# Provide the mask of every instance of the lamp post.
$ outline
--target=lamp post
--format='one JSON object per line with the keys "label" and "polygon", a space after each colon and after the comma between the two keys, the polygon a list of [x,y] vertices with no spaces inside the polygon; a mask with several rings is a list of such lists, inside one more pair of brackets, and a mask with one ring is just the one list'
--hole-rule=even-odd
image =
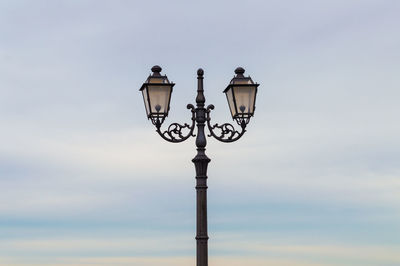
{"label": "lamp post", "polygon": [[[214,105],[208,105],[205,109],[205,101],[203,85],[204,73],[203,69],[198,69],[197,74],[198,85],[197,87],[196,108],[191,104],[187,104],[187,109],[190,109],[192,114],[190,125],[186,123],[182,125],[178,123],[173,123],[168,126],[166,130],[161,130],[161,126],[168,115],[171,95],[174,84],[169,81],[166,75],[161,76],[161,66],[153,66],[151,74],[139,90],[142,92],[148,119],[155,125],[157,133],[165,140],[174,143],[182,142],[192,136],[196,138],[197,155],[191,160],[195,164],[196,176],[196,192],[197,196],[196,209],[196,218],[197,266],[208,266],[208,246],[207,217],[207,167],[210,160],[205,153],[205,149],[207,142],[205,132],[206,124],[210,133],[208,137],[213,137],[222,142],[233,142],[242,137],[246,130],[246,127],[254,113],[257,90],[259,84],[254,83],[252,79],[243,75],[245,71],[242,67],[235,68],[235,75],[225,90],[223,91],[226,95],[233,120],[240,126],[239,132],[231,123],[217,124],[211,125],[210,111],[214,109]],[[195,126],[197,126],[197,135],[194,134]]]}

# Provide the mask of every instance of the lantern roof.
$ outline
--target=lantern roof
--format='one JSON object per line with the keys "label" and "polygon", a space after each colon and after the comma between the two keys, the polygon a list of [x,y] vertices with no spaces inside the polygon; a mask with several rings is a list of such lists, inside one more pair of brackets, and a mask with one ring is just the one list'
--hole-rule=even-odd
{"label": "lantern roof", "polygon": [[142,91],[145,87],[146,86],[151,84],[153,85],[157,84],[158,85],[170,85],[174,86],[175,84],[169,81],[168,77],[165,75],[161,75],[162,68],[160,66],[156,65],[152,67],[151,70],[153,73],[149,75],[149,76],[143,84],[139,90],[140,91]]}
{"label": "lantern roof", "polygon": [[235,70],[235,74],[236,74],[232,79],[227,87],[223,92],[226,93],[233,85],[236,86],[245,86],[254,85],[258,86],[258,84],[255,84],[251,78],[250,76],[246,77],[243,74],[245,73],[245,69],[241,67],[237,67]]}

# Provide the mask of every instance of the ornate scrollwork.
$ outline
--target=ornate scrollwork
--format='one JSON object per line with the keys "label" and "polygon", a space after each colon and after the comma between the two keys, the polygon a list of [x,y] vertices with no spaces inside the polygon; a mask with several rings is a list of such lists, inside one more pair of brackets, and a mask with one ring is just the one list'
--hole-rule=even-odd
{"label": "ornate scrollwork", "polygon": [[[207,125],[210,132],[209,137],[213,136],[213,137],[222,142],[233,142],[239,139],[246,132],[245,127],[246,127],[246,123],[241,123],[241,132],[235,129],[233,125],[229,123],[225,123],[221,125],[217,124],[211,125],[210,111],[214,109],[214,105],[209,105],[206,110],[206,115]],[[214,130],[215,130],[219,131],[218,135]]]}
{"label": "ornate scrollwork", "polygon": [[[192,124],[190,125],[186,123],[182,125],[178,123],[173,123],[168,126],[167,130],[166,130],[162,132],[161,130],[161,126],[162,122],[155,123],[157,130],[156,130],[161,137],[166,140],[173,143],[177,143],[185,141],[187,139],[192,136],[196,136],[193,133],[195,126],[195,108],[192,104],[188,104],[186,109],[191,109],[192,115]],[[190,131],[185,134],[182,132],[186,129]]]}

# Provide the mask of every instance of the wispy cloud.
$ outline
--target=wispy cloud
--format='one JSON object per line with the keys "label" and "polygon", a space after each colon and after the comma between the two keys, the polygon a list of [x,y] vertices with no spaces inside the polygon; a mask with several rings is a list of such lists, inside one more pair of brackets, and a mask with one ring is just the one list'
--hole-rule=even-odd
{"label": "wispy cloud", "polygon": [[233,69],[241,64],[260,85],[256,114],[249,125],[247,134],[237,143],[226,145],[209,139],[207,152],[212,159],[209,169],[209,191],[210,265],[391,265],[398,265],[400,188],[399,177],[400,140],[398,59],[400,42],[398,13],[400,6],[397,1],[288,1],[249,1],[244,4],[236,1],[200,2],[164,1],[140,2],[82,1],[1,1],[0,6],[0,263],[8,266],[63,265],[194,265],[194,170],[191,160],[195,153],[193,140],[177,145],[165,143],[146,119],[139,87],[147,76],[152,65],[161,63],[164,73],[177,84],[173,92],[171,114],[166,123],[191,120],[185,106],[194,100],[197,67],[205,68],[205,91],[207,102],[217,105],[211,117],[216,122],[231,121],[222,90],[233,75]]}

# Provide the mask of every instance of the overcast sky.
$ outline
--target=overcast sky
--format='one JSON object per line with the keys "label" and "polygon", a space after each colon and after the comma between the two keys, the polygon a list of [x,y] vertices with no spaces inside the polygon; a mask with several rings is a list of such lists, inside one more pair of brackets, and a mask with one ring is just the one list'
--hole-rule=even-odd
{"label": "overcast sky", "polygon": [[190,113],[185,107],[187,103],[194,103],[196,92],[196,69],[204,68],[206,104],[216,105],[211,118],[217,123],[232,121],[223,91],[239,65],[260,85],[257,100],[257,109],[245,135],[237,143],[225,144],[209,138],[206,152],[212,160],[209,166],[209,266],[241,265],[264,266],[400,266],[400,33],[400,2],[395,0],[213,1],[121,1],[68,0],[48,1],[0,0],[0,265],[9,266],[133,266],[186,266],[195,264],[195,172],[191,160],[196,154],[193,138],[181,144],[167,143],[159,137],[146,117],[142,97],[138,90],[149,74],[151,66],[158,64],[176,85],[172,95],[170,115],[165,123],[190,122]]}

